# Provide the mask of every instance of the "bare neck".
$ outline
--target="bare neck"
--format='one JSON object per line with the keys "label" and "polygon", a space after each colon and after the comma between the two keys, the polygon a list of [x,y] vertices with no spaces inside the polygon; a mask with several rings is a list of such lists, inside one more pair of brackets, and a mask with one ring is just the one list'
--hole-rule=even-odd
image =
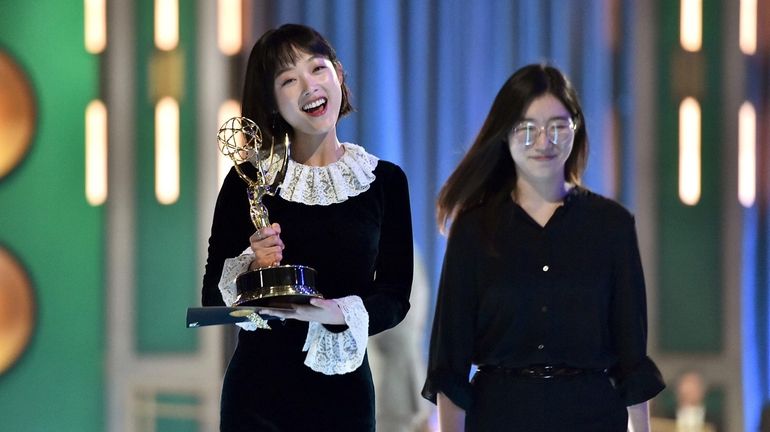
{"label": "bare neck", "polygon": [[518,178],[512,195],[514,200],[521,205],[523,204],[534,205],[541,205],[557,203],[558,204],[562,202],[567,192],[571,187],[562,177],[552,181],[532,182],[522,178]]}
{"label": "bare neck", "polygon": [[533,218],[540,226],[545,226],[555,212],[557,208],[561,206],[566,195],[571,186],[563,181],[555,182],[532,183],[519,179],[514,189],[511,194],[513,200]]}
{"label": "bare neck", "polygon": [[344,152],[344,149],[338,139],[334,130],[324,135],[308,135],[297,133],[291,145],[292,158],[300,164],[319,167],[331,164],[339,160]]}

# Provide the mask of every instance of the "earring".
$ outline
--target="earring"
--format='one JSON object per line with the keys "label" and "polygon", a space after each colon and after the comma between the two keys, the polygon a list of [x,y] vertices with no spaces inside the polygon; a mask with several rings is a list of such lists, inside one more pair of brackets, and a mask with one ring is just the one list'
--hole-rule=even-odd
{"label": "earring", "polygon": [[274,148],[274,139],[276,131],[275,125],[276,121],[276,118],[278,115],[277,111],[273,111],[272,114],[271,136],[271,149]]}

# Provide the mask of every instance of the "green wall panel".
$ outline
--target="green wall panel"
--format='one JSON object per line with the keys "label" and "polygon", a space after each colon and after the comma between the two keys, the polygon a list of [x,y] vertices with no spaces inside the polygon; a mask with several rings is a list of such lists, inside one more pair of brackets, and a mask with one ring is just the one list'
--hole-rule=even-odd
{"label": "green wall panel", "polygon": [[141,407],[138,411],[135,419],[136,430],[141,431],[170,432],[200,432],[204,431],[201,421],[202,400],[195,394],[158,392],[140,392],[135,395],[135,399]]}
{"label": "green wall panel", "polygon": [[[721,101],[720,5],[717,0],[703,0],[703,46],[700,53],[684,57],[679,44],[679,2],[659,1],[659,85],[657,158],[658,162],[658,184],[659,306],[659,345],[661,350],[671,352],[719,352],[723,347],[722,334],[723,314],[722,305],[722,208],[721,157],[722,147]],[[701,199],[695,206],[684,205],[678,198],[678,113],[680,101],[693,89],[697,91],[702,114],[701,175]]]}
{"label": "green wall panel", "polygon": [[3,2],[0,6],[0,48],[10,54],[27,74],[37,98],[37,127],[30,152],[17,169],[0,181],[0,243],[14,253],[26,266],[34,287],[37,304],[37,324],[29,347],[13,368],[0,375],[0,417],[3,431],[36,431],[69,430],[85,432],[104,430],[104,303],[104,208],[88,206],[84,194],[84,113],[87,103],[98,94],[99,58],[84,52],[82,3],[65,0],[42,0],[31,2]]}
{"label": "green wall panel", "polygon": [[175,79],[167,69],[157,76],[174,82],[183,79],[183,89],[180,107],[180,198],[175,204],[161,205],[155,198],[154,137],[154,101],[151,67],[155,53],[153,38],[153,2],[149,0],[137,1],[137,139],[136,146],[137,164],[136,191],[137,195],[136,318],[136,350],[142,353],[191,352],[197,350],[197,333],[185,327],[186,308],[200,303],[195,287],[200,286],[197,251],[196,151],[195,84],[195,2],[180,2],[180,44],[177,58],[182,60],[181,75]]}
{"label": "green wall panel", "polygon": [[159,394],[155,402],[165,408],[166,415],[159,415],[154,429],[159,432],[196,432],[201,430],[201,426],[196,415],[201,410],[201,402],[198,397],[189,395],[171,394]]}

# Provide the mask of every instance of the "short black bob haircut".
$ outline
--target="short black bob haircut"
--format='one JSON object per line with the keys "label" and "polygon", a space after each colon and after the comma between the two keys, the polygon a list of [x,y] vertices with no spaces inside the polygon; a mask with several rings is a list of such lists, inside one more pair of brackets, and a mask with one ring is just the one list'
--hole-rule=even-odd
{"label": "short black bob haircut", "polygon": [[255,44],[248,59],[240,114],[256,122],[267,140],[287,134],[292,138],[293,134],[292,128],[278,112],[274,91],[274,82],[278,71],[295,64],[302,52],[322,56],[331,61],[341,76],[342,98],[339,115],[339,119],[354,110],[350,102],[350,92],[346,84],[342,65],[330,43],[317,31],[307,26],[296,24],[284,24],[278,28],[267,31]]}

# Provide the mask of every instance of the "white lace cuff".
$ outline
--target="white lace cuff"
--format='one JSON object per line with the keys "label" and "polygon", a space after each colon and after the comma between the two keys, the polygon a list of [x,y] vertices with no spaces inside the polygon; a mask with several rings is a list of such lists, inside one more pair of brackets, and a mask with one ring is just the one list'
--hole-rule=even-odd
{"label": "white lace cuff", "polygon": [[342,374],[354,371],[362,364],[367,346],[369,317],[360,297],[356,296],[350,296],[333,300],[339,305],[343,313],[348,329],[339,333],[334,333],[326,329],[323,324],[316,322],[309,322],[308,334],[302,350],[308,352],[304,364],[313,370],[327,375]]}
{"label": "white lace cuff", "polygon": [[[248,270],[250,263],[254,260],[254,256],[250,249],[246,249],[242,254],[236,257],[226,259],[223,266],[222,274],[218,286],[224,302],[227,306],[231,306],[237,297],[236,278],[242,273]],[[257,313],[253,313],[246,317],[251,321],[235,324],[246,330],[253,331],[259,328],[266,329],[270,329],[266,321],[260,317]]]}

